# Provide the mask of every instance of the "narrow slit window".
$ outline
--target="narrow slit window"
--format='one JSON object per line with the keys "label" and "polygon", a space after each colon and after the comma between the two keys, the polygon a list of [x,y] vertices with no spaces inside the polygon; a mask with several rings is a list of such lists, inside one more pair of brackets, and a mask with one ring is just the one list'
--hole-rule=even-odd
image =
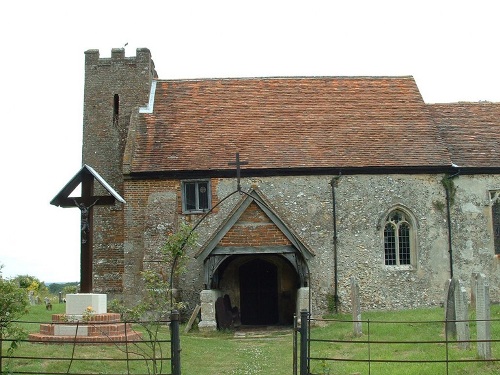
{"label": "narrow slit window", "polygon": [[113,122],[115,125],[118,124],[119,116],[119,95],[117,94],[115,94],[113,100]]}

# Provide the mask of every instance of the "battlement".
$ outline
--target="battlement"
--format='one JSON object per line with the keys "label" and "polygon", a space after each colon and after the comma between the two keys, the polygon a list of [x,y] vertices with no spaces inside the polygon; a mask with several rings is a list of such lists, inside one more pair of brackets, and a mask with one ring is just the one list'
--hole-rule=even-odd
{"label": "battlement", "polygon": [[111,51],[111,57],[100,57],[100,51],[97,49],[90,49],[85,52],[85,65],[109,65],[114,63],[127,64],[135,64],[140,63],[147,64],[151,64],[151,68],[154,73],[155,78],[157,77],[156,72],[154,69],[154,63],[151,58],[151,51],[147,48],[136,48],[136,56],[126,57],[124,48],[113,48]]}

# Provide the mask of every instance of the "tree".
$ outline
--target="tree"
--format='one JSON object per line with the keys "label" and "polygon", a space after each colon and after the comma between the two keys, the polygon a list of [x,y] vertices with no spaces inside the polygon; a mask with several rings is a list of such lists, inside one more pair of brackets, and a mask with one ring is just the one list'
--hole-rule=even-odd
{"label": "tree", "polygon": [[182,308],[182,303],[174,300],[172,294],[172,280],[174,275],[182,273],[187,259],[186,250],[195,243],[196,237],[191,227],[187,224],[181,223],[177,232],[168,234],[167,240],[160,252],[157,266],[146,270],[142,272],[145,293],[141,302],[132,308],[127,308],[121,303],[115,300],[111,302],[110,310],[121,313],[122,317],[125,321],[133,321],[139,323],[144,329],[145,333],[148,337],[145,341],[147,350],[142,346],[135,345],[136,353],[144,358],[148,364],[148,373],[153,374],[162,374],[162,361],[158,359],[162,357],[162,341],[159,336],[161,329],[169,319],[169,315],[173,310]]}
{"label": "tree", "polygon": [[2,265],[0,265],[0,337],[4,340],[10,340],[10,346],[8,350],[8,355],[12,355],[13,351],[17,348],[19,340],[25,337],[26,333],[17,325],[14,323],[18,320],[27,312],[28,300],[26,290],[20,287],[15,281],[3,279],[1,273]]}

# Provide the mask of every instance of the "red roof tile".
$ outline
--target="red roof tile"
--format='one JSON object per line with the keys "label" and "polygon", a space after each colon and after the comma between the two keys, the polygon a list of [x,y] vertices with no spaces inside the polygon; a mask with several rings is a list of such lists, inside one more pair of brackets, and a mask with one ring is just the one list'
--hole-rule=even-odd
{"label": "red roof tile", "polygon": [[250,162],[244,169],[266,169],[374,167],[449,166],[452,161],[427,110],[413,77],[320,77],[316,78],[261,78],[243,79],[161,80],[157,82],[153,113],[140,115],[134,127],[133,155],[130,172],[181,171],[186,170],[222,170],[233,169],[227,162],[234,160],[234,154],[240,151],[241,159]]}
{"label": "red roof tile", "polygon": [[452,162],[461,167],[500,167],[500,103],[481,102],[477,103],[465,103],[461,102],[450,104],[433,104],[429,105],[430,112],[440,131],[444,141],[447,145],[451,154]]}

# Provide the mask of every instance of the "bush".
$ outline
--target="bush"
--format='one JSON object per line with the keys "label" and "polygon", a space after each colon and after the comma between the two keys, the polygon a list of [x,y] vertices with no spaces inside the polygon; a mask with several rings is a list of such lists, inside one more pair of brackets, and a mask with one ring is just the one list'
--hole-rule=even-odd
{"label": "bush", "polygon": [[1,277],[1,265],[0,267],[0,336],[4,339],[12,340],[8,351],[8,355],[11,355],[21,339],[25,337],[26,333],[14,323],[27,313],[28,301],[26,290],[22,288],[15,282],[11,280],[6,280]]}

